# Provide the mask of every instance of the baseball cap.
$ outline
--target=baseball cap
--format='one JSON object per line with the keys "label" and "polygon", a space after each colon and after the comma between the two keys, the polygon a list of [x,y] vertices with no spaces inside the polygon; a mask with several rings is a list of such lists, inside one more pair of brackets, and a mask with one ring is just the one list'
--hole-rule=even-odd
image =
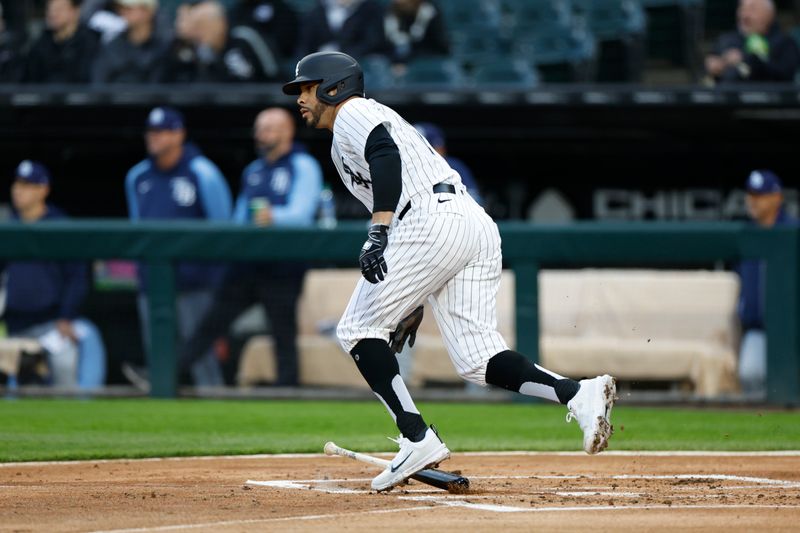
{"label": "baseball cap", "polygon": [[747,181],[746,188],[748,193],[757,194],[765,194],[781,192],[782,188],[782,184],[780,178],[775,174],[768,170],[755,170],[750,173]]}
{"label": "baseball cap", "polygon": [[159,7],[158,6],[158,0],[113,0],[116,4],[128,7],[143,6],[155,8]]}
{"label": "baseball cap", "polygon": [[49,172],[45,166],[38,162],[28,160],[24,160],[16,167],[16,180],[33,184],[48,185],[51,180]]}
{"label": "baseball cap", "polygon": [[176,130],[184,128],[184,124],[183,115],[177,110],[171,107],[155,107],[150,113],[146,122],[147,129],[154,130]]}
{"label": "baseball cap", "polygon": [[431,146],[435,148],[445,147],[445,138],[441,129],[433,123],[421,122],[413,125],[417,131],[424,136]]}

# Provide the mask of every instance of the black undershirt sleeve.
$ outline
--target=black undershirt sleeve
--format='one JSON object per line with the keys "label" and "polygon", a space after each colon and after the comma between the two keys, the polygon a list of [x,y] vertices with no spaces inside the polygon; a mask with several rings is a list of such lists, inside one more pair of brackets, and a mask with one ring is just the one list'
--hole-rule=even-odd
{"label": "black undershirt sleeve", "polygon": [[401,159],[398,147],[383,124],[379,124],[372,131],[368,137],[365,147],[364,156],[369,166],[372,181],[373,193],[373,212],[388,211],[395,211],[402,191]]}

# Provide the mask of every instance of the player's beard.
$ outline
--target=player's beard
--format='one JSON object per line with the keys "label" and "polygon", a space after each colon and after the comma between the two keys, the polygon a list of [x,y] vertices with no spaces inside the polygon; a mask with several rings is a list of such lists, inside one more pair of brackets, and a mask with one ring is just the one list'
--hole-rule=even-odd
{"label": "player's beard", "polygon": [[313,107],[303,107],[308,112],[305,118],[308,126],[313,128],[317,127],[320,120],[321,116],[325,109],[325,105],[321,102],[317,102]]}

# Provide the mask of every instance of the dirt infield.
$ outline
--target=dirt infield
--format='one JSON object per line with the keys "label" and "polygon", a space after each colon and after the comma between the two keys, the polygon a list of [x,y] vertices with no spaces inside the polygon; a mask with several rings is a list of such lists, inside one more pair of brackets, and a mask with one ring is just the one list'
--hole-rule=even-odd
{"label": "dirt infield", "polygon": [[369,492],[369,481],[376,469],[338,457],[312,456],[281,456],[0,464],[0,531],[342,531],[412,530],[416,533],[457,528],[462,531],[535,530],[672,530],[686,526],[698,530],[795,530],[800,522],[800,452],[782,454],[732,454],[714,455],[608,454],[592,457],[574,454],[457,454],[441,466],[461,471],[471,479],[472,489],[467,495],[453,495],[415,482],[385,495]]}

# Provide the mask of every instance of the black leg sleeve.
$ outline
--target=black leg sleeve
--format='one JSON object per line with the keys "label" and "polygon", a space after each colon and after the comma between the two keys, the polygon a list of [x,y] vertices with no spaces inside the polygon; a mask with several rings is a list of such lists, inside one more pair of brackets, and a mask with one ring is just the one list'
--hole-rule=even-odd
{"label": "black leg sleeve", "polygon": [[385,405],[394,419],[400,432],[408,439],[417,442],[423,438],[426,431],[427,426],[412,400],[400,375],[397,360],[386,342],[380,339],[363,339],[351,350],[351,354],[359,370],[373,391]]}
{"label": "black leg sleeve", "polygon": [[486,382],[493,385],[512,391],[553,400],[566,404],[577,392],[580,386],[578,382],[550,372],[536,365],[524,356],[512,350],[508,350],[497,354],[488,361],[486,373]]}

